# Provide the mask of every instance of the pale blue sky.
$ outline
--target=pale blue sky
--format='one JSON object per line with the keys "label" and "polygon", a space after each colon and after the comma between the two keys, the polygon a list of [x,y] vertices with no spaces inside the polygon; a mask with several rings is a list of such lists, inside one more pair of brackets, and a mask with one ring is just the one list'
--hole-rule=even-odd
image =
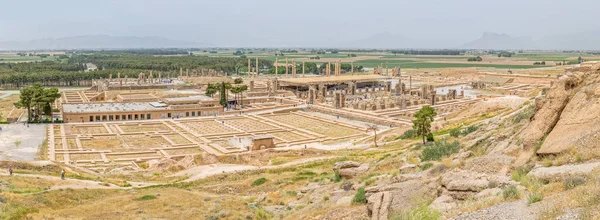
{"label": "pale blue sky", "polygon": [[236,45],[258,45],[273,44],[293,46],[320,46],[357,40],[385,32],[446,45],[459,44],[477,38],[485,31],[537,38],[552,34],[570,34],[579,32],[600,30],[600,17],[594,10],[600,8],[600,1],[594,0],[563,1],[545,0],[504,0],[500,1],[480,0],[375,0],[364,1],[350,0],[302,0],[298,1],[282,0],[216,0],[210,1],[194,0],[95,0],[0,0],[0,41],[66,37],[80,35],[103,34],[118,36],[158,36],[173,39],[227,46]]}

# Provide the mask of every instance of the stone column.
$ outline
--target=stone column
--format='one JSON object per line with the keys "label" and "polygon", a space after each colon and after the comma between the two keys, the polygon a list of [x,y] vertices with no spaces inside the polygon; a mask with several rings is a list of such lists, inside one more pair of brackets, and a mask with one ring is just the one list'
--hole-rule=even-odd
{"label": "stone column", "polygon": [[305,63],[306,62],[302,61],[302,77],[306,76],[305,75]]}
{"label": "stone column", "polygon": [[285,73],[286,79],[288,76],[288,66],[289,68],[288,63],[288,59],[286,56],[286,68]]}
{"label": "stone column", "polygon": [[259,61],[257,56],[256,58],[256,72],[255,77],[259,75]]}
{"label": "stone column", "polygon": [[412,93],[412,76],[409,76],[409,94]]}
{"label": "stone column", "polygon": [[295,60],[292,60],[292,78],[296,78],[296,64]]}
{"label": "stone column", "polygon": [[251,60],[252,59],[248,58],[248,74],[249,76],[253,74],[250,73],[252,72],[251,69]]}
{"label": "stone column", "polygon": [[275,65],[275,75],[277,79],[278,76],[278,58],[276,58]]}

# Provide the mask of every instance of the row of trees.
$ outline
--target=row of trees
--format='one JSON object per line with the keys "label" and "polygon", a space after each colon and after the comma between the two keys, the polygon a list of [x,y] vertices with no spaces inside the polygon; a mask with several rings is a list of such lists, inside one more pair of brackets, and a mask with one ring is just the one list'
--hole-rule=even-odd
{"label": "row of trees", "polygon": [[36,84],[20,89],[20,99],[13,105],[18,108],[23,108],[27,109],[28,117],[29,122],[39,121],[43,120],[43,116],[50,116],[51,119],[52,109],[51,104],[57,100],[61,96],[57,88],[46,88],[37,82]]}
{"label": "row of trees", "polygon": [[247,91],[248,89],[247,85],[242,85],[243,81],[240,77],[234,80],[234,85],[224,82],[212,84],[208,84],[208,85],[205,91],[205,95],[212,97],[218,92],[220,96],[220,103],[223,107],[227,107],[228,103],[228,93],[230,92],[234,94],[234,100],[236,100],[236,104],[239,103],[243,103],[243,92]]}
{"label": "row of trees", "polygon": [[[247,59],[227,57],[185,56],[155,56],[127,54],[122,52],[117,54],[116,53],[85,55],[72,55],[68,58],[68,62],[48,61],[25,63],[10,63],[0,64],[0,84],[7,88],[18,88],[38,82],[45,86],[90,86],[93,79],[107,78],[112,74],[114,78],[120,72],[122,77],[136,78],[138,73],[151,71],[160,72],[164,78],[177,76],[180,68],[193,70],[200,68],[226,72],[230,74],[240,74],[248,72],[247,67]],[[275,74],[274,61],[259,58],[259,64],[252,63],[253,68],[258,66],[262,73]],[[327,63],[323,63],[319,66],[313,62],[306,62],[305,67],[305,73],[319,74],[323,72]],[[91,72],[83,72],[86,68],[86,63],[95,63],[100,70]],[[352,69],[351,64],[344,63],[341,67],[343,71],[348,72]],[[297,63],[296,70],[301,73],[302,63]],[[354,71],[362,71],[363,66],[354,66]],[[278,68],[280,74],[285,74],[285,68]],[[159,53],[162,51],[149,51],[146,53]],[[174,54],[181,51],[173,51]]]}
{"label": "row of trees", "polygon": [[465,53],[467,51],[463,50],[392,50],[391,53],[395,55],[399,54],[414,55],[460,55]]}
{"label": "row of trees", "polygon": [[[14,71],[2,73],[0,72],[0,84],[7,88],[19,88],[26,85],[30,85],[34,83],[40,83],[44,86],[91,86],[92,79],[109,78],[111,74],[116,77],[118,73],[121,73],[121,78],[126,76],[130,79],[135,79],[140,72],[149,72],[146,70],[124,69],[116,69],[114,70],[102,70],[90,72],[69,72],[53,71],[31,72],[14,72]],[[177,76],[177,72],[172,71],[170,72],[161,72],[162,77],[172,77]]]}
{"label": "row of trees", "polygon": [[483,59],[479,56],[475,57],[471,57],[467,59],[467,61],[472,62],[481,62],[482,60]]}

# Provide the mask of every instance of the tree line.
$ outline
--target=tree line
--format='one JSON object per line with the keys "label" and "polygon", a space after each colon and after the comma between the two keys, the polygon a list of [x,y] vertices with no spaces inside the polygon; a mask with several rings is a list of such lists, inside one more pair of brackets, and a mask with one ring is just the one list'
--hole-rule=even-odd
{"label": "tree line", "polygon": [[61,96],[57,88],[45,88],[41,84],[37,83],[30,86],[20,89],[20,99],[13,105],[18,108],[23,108],[27,109],[28,118],[28,122],[39,122],[45,119],[46,120],[50,119],[51,121],[52,109],[51,104],[55,102]]}

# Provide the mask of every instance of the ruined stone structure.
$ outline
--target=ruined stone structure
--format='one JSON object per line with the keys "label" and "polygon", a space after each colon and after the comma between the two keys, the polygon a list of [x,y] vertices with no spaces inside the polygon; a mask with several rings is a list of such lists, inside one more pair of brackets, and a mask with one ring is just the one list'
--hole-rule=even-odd
{"label": "ruined stone structure", "polygon": [[344,92],[340,91],[336,91],[334,94],[333,105],[335,108],[342,108],[346,107],[346,96]]}

